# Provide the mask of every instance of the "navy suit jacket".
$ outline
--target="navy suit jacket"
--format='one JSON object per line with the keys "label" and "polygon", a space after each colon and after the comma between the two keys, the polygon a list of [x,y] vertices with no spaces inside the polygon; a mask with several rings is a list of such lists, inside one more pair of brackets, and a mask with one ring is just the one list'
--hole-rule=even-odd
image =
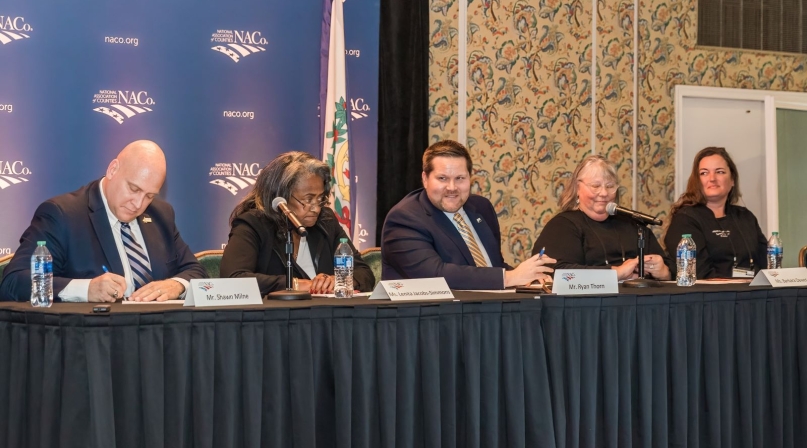
{"label": "navy suit jacket", "polygon": [[[0,289],[0,300],[29,301],[31,292],[30,259],[38,241],[46,241],[46,245],[53,257],[53,298],[58,301],[58,295],[72,279],[91,279],[104,274],[102,266],[108,267],[109,271],[124,276],[124,271],[101,195],[99,185],[99,179],[77,190],[48,200],[38,207],[29,226],[21,237],[20,246],[5,270]],[[154,280],[161,280],[174,277],[187,279],[207,277],[206,272],[182,239],[175,225],[173,207],[156,197],[143,214],[137,218],[149,257]]]}
{"label": "navy suit jacket", "polygon": [[426,191],[421,188],[410,193],[391,209],[385,220],[382,235],[382,280],[416,278],[444,277],[451,289],[504,289],[504,269],[511,269],[503,260],[500,244],[500,228],[494,208],[488,199],[477,195],[470,195],[463,207],[489,257],[493,267],[477,267],[465,241],[449,218],[429,201]]}

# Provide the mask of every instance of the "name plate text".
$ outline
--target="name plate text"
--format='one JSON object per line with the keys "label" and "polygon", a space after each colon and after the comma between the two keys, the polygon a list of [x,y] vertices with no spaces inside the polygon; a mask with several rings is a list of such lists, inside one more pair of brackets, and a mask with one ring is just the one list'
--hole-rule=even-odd
{"label": "name plate text", "polygon": [[580,295],[619,294],[617,272],[611,269],[561,269],[554,272],[554,279],[552,293],[560,295]]}

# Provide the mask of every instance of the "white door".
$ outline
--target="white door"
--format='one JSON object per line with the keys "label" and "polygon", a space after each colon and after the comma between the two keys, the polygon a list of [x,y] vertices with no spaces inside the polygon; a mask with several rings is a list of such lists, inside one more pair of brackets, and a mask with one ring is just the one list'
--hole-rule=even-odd
{"label": "white door", "polygon": [[737,166],[740,177],[740,189],[742,196],[740,203],[752,211],[757,218],[764,234],[768,234],[767,226],[765,124],[765,100],[741,100],[717,98],[683,97],[682,102],[681,120],[678,124],[682,138],[676,156],[676,200],[685,189],[695,155],[703,148],[711,146],[724,147],[729,153]]}

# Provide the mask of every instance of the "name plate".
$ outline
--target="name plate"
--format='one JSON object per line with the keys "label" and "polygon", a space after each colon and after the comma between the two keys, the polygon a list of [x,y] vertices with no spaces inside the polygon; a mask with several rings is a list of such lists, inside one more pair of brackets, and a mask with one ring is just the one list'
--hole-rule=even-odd
{"label": "name plate", "polygon": [[224,279],[190,279],[190,287],[185,297],[184,307],[197,307],[259,305],[263,303],[256,278],[226,278]]}
{"label": "name plate", "polygon": [[554,272],[554,279],[552,293],[560,295],[580,295],[603,294],[619,294],[617,272],[612,269],[561,269]]}
{"label": "name plate", "polygon": [[388,299],[394,301],[419,300],[434,300],[453,299],[454,297],[443,277],[437,278],[413,279],[381,281],[377,284],[369,299]]}
{"label": "name plate", "polygon": [[803,286],[807,285],[807,268],[801,267],[799,268],[767,269],[761,270],[755,277],[749,286],[763,286],[782,287]]}

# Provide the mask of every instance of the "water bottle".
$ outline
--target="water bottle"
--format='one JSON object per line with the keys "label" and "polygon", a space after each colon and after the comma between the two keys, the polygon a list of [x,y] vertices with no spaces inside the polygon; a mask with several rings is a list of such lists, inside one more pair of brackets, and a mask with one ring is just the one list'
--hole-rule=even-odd
{"label": "water bottle", "polygon": [[690,234],[683,234],[682,238],[677,247],[677,286],[693,286],[696,281],[696,261],[697,257],[696,246]]}
{"label": "water bottle", "polygon": [[782,269],[783,249],[778,232],[772,232],[772,235],[768,241],[767,248],[767,269]]}
{"label": "water bottle", "polygon": [[34,307],[50,307],[53,302],[53,285],[52,262],[52,257],[46,246],[46,241],[38,241],[37,246],[31,258],[31,282],[32,286],[30,299],[31,303]]}
{"label": "water bottle", "polygon": [[337,248],[334,257],[334,265],[335,283],[334,292],[336,298],[349,298],[353,296],[353,251],[346,238],[341,238],[340,243]]}

